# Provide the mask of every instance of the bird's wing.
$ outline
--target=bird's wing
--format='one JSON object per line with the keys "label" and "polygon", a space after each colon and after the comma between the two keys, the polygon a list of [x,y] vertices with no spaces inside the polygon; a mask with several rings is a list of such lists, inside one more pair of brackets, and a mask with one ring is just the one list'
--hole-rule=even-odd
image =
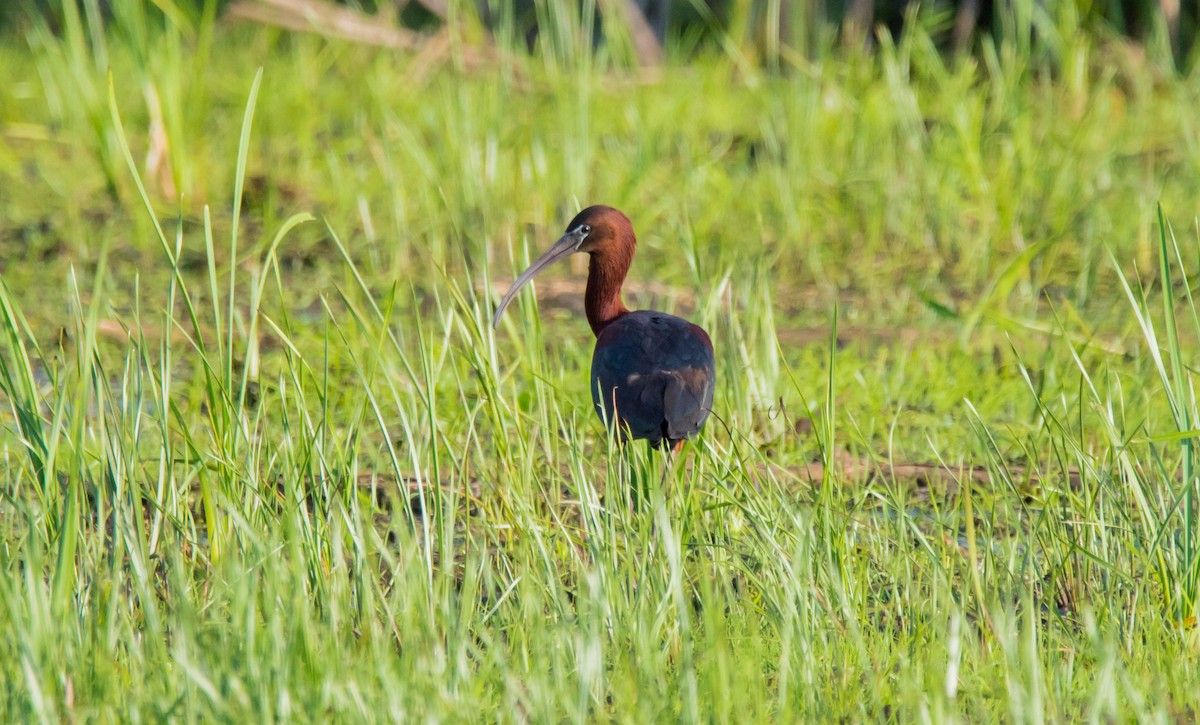
{"label": "bird's wing", "polygon": [[712,377],[709,371],[703,368],[688,368],[681,371],[668,373],[664,389],[663,406],[664,416],[667,427],[667,437],[673,440],[679,440],[696,434],[707,417],[711,407],[713,392]]}

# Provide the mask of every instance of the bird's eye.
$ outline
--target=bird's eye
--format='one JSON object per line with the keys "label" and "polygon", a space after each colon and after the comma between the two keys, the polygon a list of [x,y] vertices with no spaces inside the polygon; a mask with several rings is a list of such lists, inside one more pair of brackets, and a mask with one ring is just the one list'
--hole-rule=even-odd
{"label": "bird's eye", "polygon": [[584,224],[577,228],[579,232],[585,235],[590,233],[592,229],[591,229],[590,225]]}

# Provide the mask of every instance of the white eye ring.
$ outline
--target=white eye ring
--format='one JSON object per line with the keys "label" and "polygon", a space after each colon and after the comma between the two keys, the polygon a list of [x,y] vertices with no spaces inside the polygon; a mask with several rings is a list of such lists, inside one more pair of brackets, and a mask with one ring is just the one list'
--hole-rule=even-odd
{"label": "white eye ring", "polygon": [[589,234],[592,230],[590,226],[591,225],[583,224],[576,228],[576,232],[585,235]]}

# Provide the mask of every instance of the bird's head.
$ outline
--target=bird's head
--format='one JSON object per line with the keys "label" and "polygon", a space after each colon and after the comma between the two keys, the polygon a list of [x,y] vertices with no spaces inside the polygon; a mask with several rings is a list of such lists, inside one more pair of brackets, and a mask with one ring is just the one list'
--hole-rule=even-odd
{"label": "bird's head", "polygon": [[575,216],[567,226],[563,239],[570,237],[580,239],[576,251],[592,254],[618,251],[636,244],[631,222],[625,214],[611,206],[595,205],[585,209]]}
{"label": "bird's head", "polygon": [[519,290],[550,264],[577,252],[598,255],[618,254],[624,258],[626,266],[636,244],[636,240],[631,223],[627,216],[617,209],[602,205],[586,207],[572,219],[562,237],[518,276],[509,290],[500,301],[493,319],[493,327],[497,326],[504,311]]}

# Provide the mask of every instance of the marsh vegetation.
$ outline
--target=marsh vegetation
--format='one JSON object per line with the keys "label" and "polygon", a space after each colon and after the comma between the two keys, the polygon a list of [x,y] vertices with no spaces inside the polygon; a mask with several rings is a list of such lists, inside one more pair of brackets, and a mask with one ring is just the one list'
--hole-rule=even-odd
{"label": "marsh vegetation", "polygon": [[[767,58],[731,39],[700,48],[669,36],[662,66],[642,69],[626,45],[599,42],[581,17],[563,10],[531,46],[496,32],[485,46],[469,21],[423,53],[150,8],[101,16],[86,1],[60,24],[15,22],[0,45],[0,226],[0,720],[93,720],[875,721],[1187,720],[1196,718],[1200,547],[1194,370],[1198,354],[1196,190],[1200,185],[1200,85],[1163,44],[1081,29],[1075,4],[1014,3],[1004,33],[951,56],[933,38],[946,18],[916,14],[896,38],[882,28],[869,49],[820,34],[804,53]],[[497,295],[583,205],[617,205],[634,220],[640,242],[625,301],[690,317],[713,334],[717,395],[705,432],[660,484],[663,454],[614,448],[594,418],[586,379],[593,339],[581,313],[583,266],[547,273],[491,328]],[[650,485],[650,501],[630,507],[631,485]]]}

